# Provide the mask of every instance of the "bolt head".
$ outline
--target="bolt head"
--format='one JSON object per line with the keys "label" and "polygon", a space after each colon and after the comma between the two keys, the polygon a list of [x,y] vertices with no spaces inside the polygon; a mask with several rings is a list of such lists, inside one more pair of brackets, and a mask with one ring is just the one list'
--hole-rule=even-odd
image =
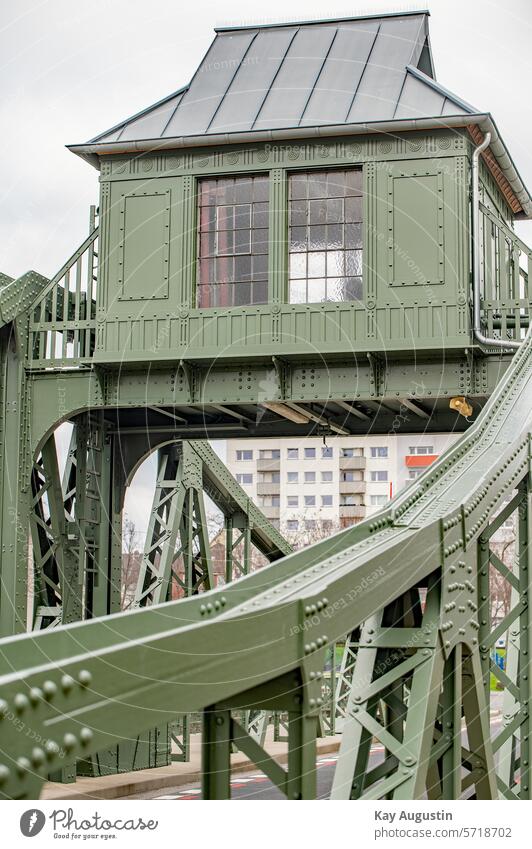
{"label": "bolt head", "polygon": [[92,677],[91,673],[87,670],[80,670],[77,677],[80,684],[85,687],[89,686],[92,681]]}

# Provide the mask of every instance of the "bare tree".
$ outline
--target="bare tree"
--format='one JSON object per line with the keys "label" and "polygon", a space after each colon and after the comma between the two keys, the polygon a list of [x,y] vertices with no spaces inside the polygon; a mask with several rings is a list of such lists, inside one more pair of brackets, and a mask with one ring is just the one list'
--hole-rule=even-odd
{"label": "bare tree", "polygon": [[[511,584],[492,563],[490,570],[491,619],[492,628],[496,627],[509,613],[511,608]],[[492,541],[491,547],[494,553],[509,571],[513,571],[516,541],[514,532],[510,531],[504,538]]]}
{"label": "bare tree", "polygon": [[122,564],[121,587],[121,609],[126,610],[130,607],[133,602],[142,558],[141,541],[141,537],[134,522],[126,517],[123,525],[122,546]]}

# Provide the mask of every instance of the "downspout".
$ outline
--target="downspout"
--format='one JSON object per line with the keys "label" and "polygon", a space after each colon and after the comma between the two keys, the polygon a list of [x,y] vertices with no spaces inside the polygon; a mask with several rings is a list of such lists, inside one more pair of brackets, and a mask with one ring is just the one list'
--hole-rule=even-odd
{"label": "downspout", "polygon": [[474,340],[485,346],[498,348],[506,350],[510,349],[514,350],[519,348],[521,343],[513,341],[487,337],[482,333],[481,314],[480,267],[480,204],[479,167],[480,155],[489,145],[491,141],[491,133],[487,132],[481,144],[474,149],[472,161],[472,217],[473,261],[473,334]]}

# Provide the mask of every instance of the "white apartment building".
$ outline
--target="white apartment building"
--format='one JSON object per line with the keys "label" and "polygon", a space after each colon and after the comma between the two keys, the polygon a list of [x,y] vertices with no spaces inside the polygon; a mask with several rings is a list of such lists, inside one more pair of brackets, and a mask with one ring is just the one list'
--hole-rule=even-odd
{"label": "white apartment building", "polygon": [[455,434],[424,434],[420,435],[343,436],[322,438],[247,439],[227,441],[227,466],[237,480],[270,520],[274,521],[287,536],[303,531],[326,532],[358,522],[377,510],[401,489],[415,478],[457,439]]}

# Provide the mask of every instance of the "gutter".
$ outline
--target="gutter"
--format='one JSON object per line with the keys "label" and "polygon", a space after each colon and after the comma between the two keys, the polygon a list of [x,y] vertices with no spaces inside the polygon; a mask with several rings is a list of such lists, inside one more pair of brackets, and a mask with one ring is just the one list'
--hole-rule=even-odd
{"label": "gutter", "polygon": [[267,130],[255,130],[230,133],[193,135],[170,138],[163,138],[68,145],[67,148],[87,161],[99,170],[100,164],[99,157],[103,155],[131,154],[135,155],[186,148],[213,147],[249,143],[269,143],[297,141],[335,136],[350,136],[379,133],[395,135],[403,132],[436,129],[466,128],[475,123],[483,133],[490,132],[492,140],[490,147],[504,176],[511,187],[522,208],[514,218],[532,218],[532,200],[502,140],[490,113],[469,113],[452,116],[442,116],[346,124],[324,125],[313,127],[295,127]]}
{"label": "gutter", "polygon": [[474,340],[485,346],[508,350],[509,349],[515,350],[520,348],[521,343],[513,341],[487,337],[482,333],[481,312],[480,269],[480,199],[479,176],[479,162],[482,152],[487,149],[491,142],[491,133],[487,132],[482,142],[474,150],[472,160],[472,210],[471,214],[472,226],[473,256],[473,334]]}

